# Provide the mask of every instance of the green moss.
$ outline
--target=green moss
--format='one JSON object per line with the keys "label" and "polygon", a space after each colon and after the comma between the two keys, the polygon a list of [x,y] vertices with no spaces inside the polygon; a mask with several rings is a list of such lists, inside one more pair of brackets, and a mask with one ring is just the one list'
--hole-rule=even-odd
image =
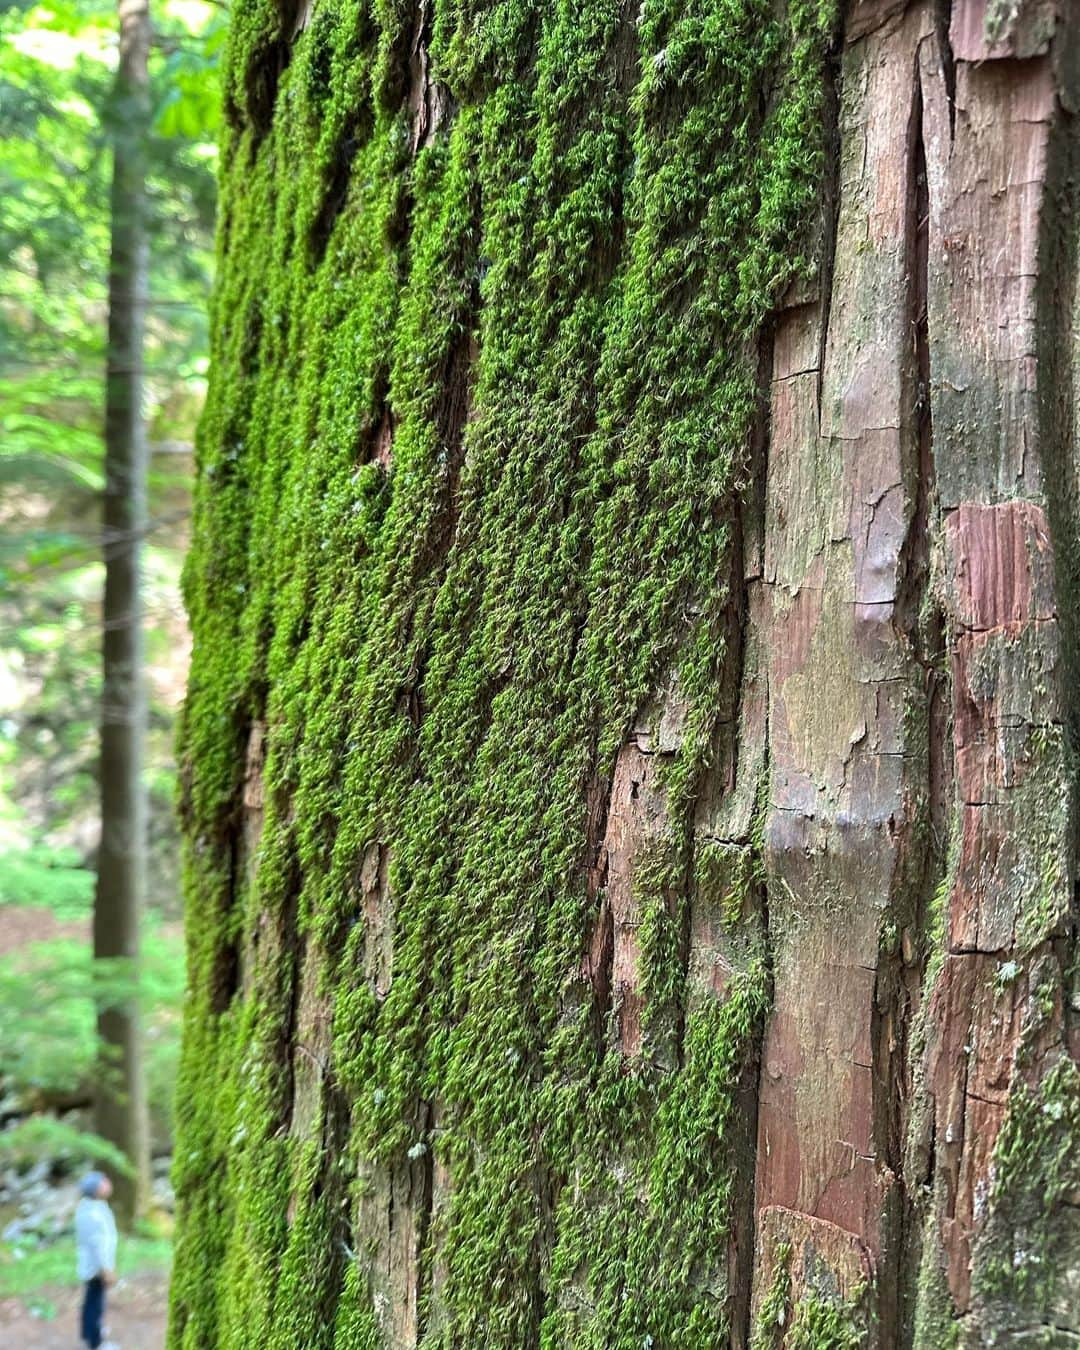
{"label": "green moss", "polygon": [[831,1278],[825,1278],[817,1288],[811,1259],[811,1283],[793,1299],[792,1262],[795,1250],[790,1242],[780,1242],[774,1252],[772,1281],[759,1307],[753,1330],[752,1347],[757,1350],[858,1350],[867,1343],[866,1287],[860,1286],[844,1297],[833,1286]]}
{"label": "green moss", "polygon": [[992,47],[1004,38],[1011,24],[1017,19],[1018,7],[1010,0],[989,0],[986,9],[983,28],[984,39],[987,45]]}
{"label": "green moss", "polygon": [[[290,1130],[300,950],[315,939],[328,954],[319,976],[334,1015],[330,1071],[350,1110],[350,1152],[386,1166],[422,1142],[453,1180],[437,1226],[441,1284],[427,1344],[715,1345],[724,1332],[736,1085],[753,1055],[767,1000],[766,967],[743,899],[724,908],[743,960],[724,997],[689,1007],[682,968],[694,801],[714,738],[733,565],[728,526],[756,414],[758,333],[787,283],[812,269],[801,244],[819,207],[825,63],[835,6],[803,0],[650,0],[637,15],[615,0],[446,0],[431,9],[431,69],[446,91],[443,122],[415,148],[409,92],[415,9],[396,0],[322,0],[292,46],[283,13],[265,0],[240,0],[232,25],[211,390],[200,434],[195,543],[184,583],[196,644],[183,729],[191,987],[182,1071],[177,1178],[180,1218],[171,1338],[174,1346],[375,1345],[379,1319],[353,1261],[337,1266],[338,1224],[353,1216],[348,1178],[316,1169]],[[587,787],[607,780],[636,714],[675,671],[689,708],[682,745],[666,771],[667,842],[635,879],[644,912],[642,971],[656,1055],[628,1063],[610,1049],[578,974],[599,903],[584,882]],[[356,875],[370,841],[386,845],[394,904],[393,982],[383,998],[368,979]],[[240,803],[252,724],[265,728],[261,833],[245,836]],[[340,1287],[335,1322],[313,1330],[315,1301]],[[392,457],[375,455],[392,428]]]}
{"label": "green moss", "polygon": [[1080,1070],[1067,1056],[1054,1065],[1033,1089],[1021,1083],[1011,1093],[1008,1112],[994,1149],[989,1221],[975,1253],[975,1292],[982,1301],[1002,1309],[998,1319],[1004,1326],[1008,1318],[1020,1316],[1026,1325],[1050,1315],[1059,1282],[1066,1277],[1070,1260],[1075,1261],[1075,1230],[1066,1224],[1068,1202],[1080,1186],[1080,1161],[1075,1144],[1080,1136]]}
{"label": "green moss", "polygon": [[[708,840],[698,845],[694,860],[694,892],[709,909],[720,914],[729,933],[735,937],[752,913],[754,888],[764,883],[763,856],[760,848]],[[758,811],[763,817],[765,804],[760,802]]]}
{"label": "green moss", "polygon": [[914,1350],[954,1350],[961,1345],[961,1330],[956,1308],[950,1292],[938,1244],[934,1242],[936,1219],[932,1217],[926,1222],[932,1240],[925,1243],[919,1267],[916,1294],[913,1341]]}
{"label": "green moss", "polygon": [[799,1303],[793,1315],[790,1331],[784,1343],[787,1350],[857,1350],[866,1344],[866,1328],[864,1322],[856,1318],[854,1310],[857,1303],[839,1304],[813,1295]]}
{"label": "green moss", "polygon": [[791,1243],[783,1242],[777,1245],[773,1260],[773,1277],[769,1287],[761,1302],[754,1325],[752,1344],[755,1350],[765,1350],[781,1343],[785,1327],[789,1319],[791,1295],[791,1279],[790,1266],[792,1254]]}

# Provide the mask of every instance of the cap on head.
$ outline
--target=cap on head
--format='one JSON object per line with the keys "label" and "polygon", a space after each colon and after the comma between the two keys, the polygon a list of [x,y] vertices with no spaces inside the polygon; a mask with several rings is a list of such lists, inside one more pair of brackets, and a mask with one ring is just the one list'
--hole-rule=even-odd
{"label": "cap on head", "polygon": [[80,1194],[84,1196],[96,1197],[107,1182],[105,1174],[99,1171],[91,1171],[82,1178],[79,1186]]}

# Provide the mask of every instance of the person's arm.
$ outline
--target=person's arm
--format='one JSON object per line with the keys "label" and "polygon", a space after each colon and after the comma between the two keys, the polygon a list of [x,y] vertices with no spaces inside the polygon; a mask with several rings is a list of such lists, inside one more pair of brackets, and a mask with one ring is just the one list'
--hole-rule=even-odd
{"label": "person's arm", "polygon": [[111,1210],[106,1206],[103,1217],[102,1262],[102,1276],[106,1285],[110,1286],[116,1283],[116,1267],[117,1233],[115,1219]]}

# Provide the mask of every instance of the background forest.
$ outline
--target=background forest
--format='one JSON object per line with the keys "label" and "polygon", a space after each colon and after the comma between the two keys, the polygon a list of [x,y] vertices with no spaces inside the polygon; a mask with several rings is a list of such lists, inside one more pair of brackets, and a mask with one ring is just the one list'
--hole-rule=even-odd
{"label": "background forest", "polygon": [[91,1087],[102,1060],[94,1010],[108,988],[138,989],[145,1016],[145,1060],[155,1178],[148,1218],[129,1252],[128,1270],[167,1263],[171,1105],[183,987],[183,957],[174,797],[173,722],[187,672],[188,644],[179,573],[188,533],[194,428],[203,397],[207,355],[206,304],[213,259],[218,60],[225,24],[224,8],[196,0],[166,0],[154,8],[149,72],[153,119],[146,154],[145,205],[150,258],[143,401],[148,442],[147,526],[142,544],[148,721],[144,777],[148,799],[148,867],[140,968],[94,960],[90,937],[100,819],[97,767],[102,686],[102,510],[113,90],[117,60],[117,10],[99,0],[0,7],[0,925],[0,1308],[21,1317],[27,1301],[48,1321],[56,1300],[41,1287],[73,1279],[70,1221],[73,1173],[90,1158],[123,1166],[106,1142],[92,1137]]}

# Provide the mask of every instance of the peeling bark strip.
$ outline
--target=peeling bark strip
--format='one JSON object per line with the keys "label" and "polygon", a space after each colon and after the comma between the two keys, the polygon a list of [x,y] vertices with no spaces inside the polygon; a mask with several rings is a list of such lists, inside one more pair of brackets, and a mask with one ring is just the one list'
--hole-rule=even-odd
{"label": "peeling bark strip", "polygon": [[[757,1203],[761,1213],[783,1206],[846,1232],[876,1278],[880,1344],[897,1338],[903,1200],[896,1133],[903,1110],[904,1075],[894,1065],[906,1015],[888,975],[902,928],[912,923],[918,801],[926,786],[925,743],[904,710],[925,698],[925,680],[901,610],[910,535],[922,476],[916,409],[918,303],[911,286],[919,160],[908,148],[919,105],[916,53],[928,35],[929,13],[916,8],[851,44],[845,54],[840,112],[840,196],[831,297],[780,317],[773,374],[774,423],[767,488],[766,573],[771,612],[766,639],[770,676],[771,808],[768,821],[769,920],[774,959],[774,1008],[764,1045],[758,1140]],[[758,1249],[755,1301],[777,1276],[767,1249]],[[817,371],[817,330],[828,323],[823,369]]]}
{"label": "peeling bark strip", "polygon": [[430,1347],[851,1348],[913,1350],[1080,1343],[1080,994],[1077,977],[1080,504],[1080,10],[1063,0],[853,0],[843,7],[730,0],[395,6],[241,3],[230,61],[223,270],[189,594],[197,643],[183,745],[191,889],[192,995],[186,1030],[172,1346]]}

